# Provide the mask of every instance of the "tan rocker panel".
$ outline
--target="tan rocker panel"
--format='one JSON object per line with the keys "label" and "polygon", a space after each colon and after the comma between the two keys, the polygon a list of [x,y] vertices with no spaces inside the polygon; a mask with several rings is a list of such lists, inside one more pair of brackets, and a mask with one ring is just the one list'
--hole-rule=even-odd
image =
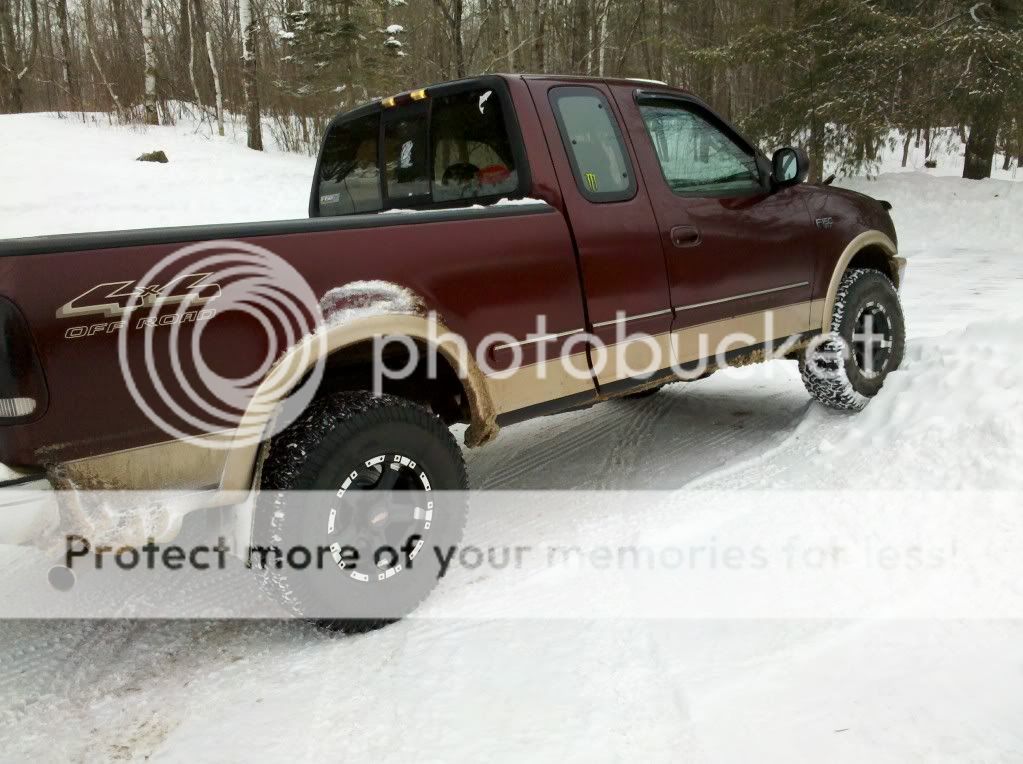
{"label": "tan rocker panel", "polygon": [[[723,340],[735,334],[735,341],[721,350],[726,352],[785,338],[810,330],[811,302],[801,302],[796,304],[689,327],[670,333],[663,333],[652,337],[666,363],[661,368],[667,368],[676,363],[682,364],[714,356]],[[579,379],[579,374],[566,368],[559,357],[542,363],[525,366],[502,379],[486,378],[497,413],[502,414],[593,389],[592,379]],[[651,356],[651,348],[643,341],[634,341],[606,346],[607,358],[598,380],[603,384],[630,378],[624,363],[634,369],[644,368]],[[586,367],[586,353],[580,353],[567,357],[570,367],[577,370]]]}

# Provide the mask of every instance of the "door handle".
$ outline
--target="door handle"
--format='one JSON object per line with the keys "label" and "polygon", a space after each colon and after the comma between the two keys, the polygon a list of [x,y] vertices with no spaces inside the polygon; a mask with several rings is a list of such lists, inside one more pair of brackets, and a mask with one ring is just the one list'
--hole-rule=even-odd
{"label": "door handle", "polygon": [[670,235],[672,243],[676,248],[688,248],[698,246],[701,242],[701,235],[699,229],[693,226],[684,225],[671,228]]}

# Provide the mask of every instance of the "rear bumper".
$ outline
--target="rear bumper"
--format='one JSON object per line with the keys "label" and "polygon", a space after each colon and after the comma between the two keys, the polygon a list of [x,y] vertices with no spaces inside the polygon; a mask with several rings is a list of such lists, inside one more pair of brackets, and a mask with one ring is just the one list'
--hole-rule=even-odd
{"label": "rear bumper", "polygon": [[0,544],[24,544],[39,538],[45,530],[57,522],[58,515],[56,499],[50,483],[46,477],[35,473],[28,473],[0,464]]}

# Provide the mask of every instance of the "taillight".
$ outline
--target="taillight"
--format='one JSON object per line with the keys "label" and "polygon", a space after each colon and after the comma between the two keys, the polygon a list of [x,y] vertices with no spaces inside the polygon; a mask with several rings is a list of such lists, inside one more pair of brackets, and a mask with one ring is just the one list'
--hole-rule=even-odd
{"label": "taillight", "polygon": [[0,297],[0,425],[26,421],[40,415],[45,409],[47,402],[47,391],[43,371],[26,321],[15,305],[6,299]]}

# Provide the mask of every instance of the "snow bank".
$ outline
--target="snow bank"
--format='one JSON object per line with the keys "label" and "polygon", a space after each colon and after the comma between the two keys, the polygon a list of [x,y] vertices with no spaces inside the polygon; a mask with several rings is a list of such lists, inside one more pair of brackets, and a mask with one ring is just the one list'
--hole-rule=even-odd
{"label": "snow bank", "polygon": [[[893,206],[891,213],[896,224],[901,253],[910,257],[922,252],[956,251],[961,259],[969,259],[975,250],[1005,247],[1011,240],[1023,241],[1023,183],[1007,180],[970,181],[952,177],[935,177],[925,172],[882,174],[877,180],[855,178],[838,180],[836,184],[891,202]],[[912,269],[907,277],[913,278]]]}
{"label": "snow bank", "polygon": [[912,487],[952,490],[1022,489],[1023,481],[1023,317],[999,322],[980,322],[938,338],[911,340],[902,367],[890,375],[881,391],[861,413],[836,412],[812,405],[794,433],[776,449],[691,485],[690,489],[759,488],[896,489]]}
{"label": "snow bank", "polygon": [[[308,197],[315,159],[292,154],[252,151],[230,137],[208,137],[186,123],[171,127],[111,126],[100,121],[83,123],[75,117],[60,119],[47,113],[0,116],[0,144],[6,148],[0,171],[0,238],[152,227],[306,218]],[[167,164],[136,162],[139,153],[162,148],[170,158]]]}

